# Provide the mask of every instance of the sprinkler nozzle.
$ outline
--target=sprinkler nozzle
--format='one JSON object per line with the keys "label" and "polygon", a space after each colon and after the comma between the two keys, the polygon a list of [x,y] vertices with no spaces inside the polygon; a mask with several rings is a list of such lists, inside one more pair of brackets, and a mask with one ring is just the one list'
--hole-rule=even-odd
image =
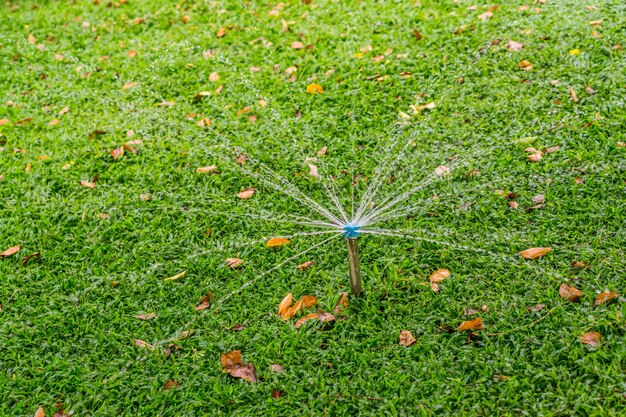
{"label": "sprinkler nozzle", "polygon": [[343,228],[344,231],[343,236],[347,239],[353,239],[358,237],[362,234],[358,231],[360,230],[360,226],[356,223],[346,223]]}

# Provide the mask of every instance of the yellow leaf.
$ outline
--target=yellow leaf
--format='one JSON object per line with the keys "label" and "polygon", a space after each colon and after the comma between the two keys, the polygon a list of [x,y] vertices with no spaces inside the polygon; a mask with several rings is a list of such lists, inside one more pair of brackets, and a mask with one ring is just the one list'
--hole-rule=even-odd
{"label": "yellow leaf", "polygon": [[266,247],[271,248],[271,247],[275,247],[285,245],[290,243],[290,240],[280,237],[270,239],[266,244]]}
{"label": "yellow leaf", "polygon": [[313,83],[311,84],[309,84],[306,89],[306,92],[310,94],[320,94],[324,92],[324,89],[319,84]]}
{"label": "yellow leaf", "polygon": [[165,279],[163,279],[167,281],[170,280],[170,281],[178,279],[182,277],[186,274],[186,270],[182,272],[171,277]]}
{"label": "yellow leaf", "polygon": [[574,49],[569,51],[569,54],[573,56],[574,55],[580,55],[580,53],[581,53],[579,49]]}

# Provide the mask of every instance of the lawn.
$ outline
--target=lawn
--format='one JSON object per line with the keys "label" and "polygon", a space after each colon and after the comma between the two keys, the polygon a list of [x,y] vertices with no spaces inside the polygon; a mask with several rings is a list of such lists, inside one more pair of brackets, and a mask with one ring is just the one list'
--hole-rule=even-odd
{"label": "lawn", "polygon": [[[626,414],[626,228],[626,50],[626,5],[621,1],[509,1],[496,5],[461,0],[383,1],[259,1],[15,0],[0,4],[0,224],[0,268],[0,416],[233,416],[440,415],[617,416]],[[325,220],[319,210],[356,212],[363,196],[372,196],[362,207],[369,214],[404,194],[406,198],[379,214],[381,220],[359,239],[364,292],[337,309],[343,292],[350,292],[345,238],[302,222]],[[276,311],[288,293],[317,297],[317,304],[284,321]],[[243,362],[255,366],[254,383],[224,373],[222,355],[240,350]],[[296,328],[297,320],[317,310],[334,314],[334,321],[309,320]],[[527,260],[518,253],[531,248],[552,248],[544,256]],[[432,288],[428,278],[437,270],[449,269],[450,275]],[[283,236],[289,244],[267,248],[268,239]],[[483,325],[467,331],[458,328],[477,317]],[[410,331],[415,343],[400,343],[402,331]],[[595,303],[606,290],[614,299]],[[571,298],[572,287],[583,293]]]}

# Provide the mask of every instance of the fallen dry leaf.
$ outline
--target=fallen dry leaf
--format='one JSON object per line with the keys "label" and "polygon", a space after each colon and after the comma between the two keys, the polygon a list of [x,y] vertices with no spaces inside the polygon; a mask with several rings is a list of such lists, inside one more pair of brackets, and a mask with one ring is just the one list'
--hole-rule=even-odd
{"label": "fallen dry leaf", "polygon": [[346,292],[342,292],[339,300],[337,304],[334,309],[334,314],[339,314],[343,309],[347,310],[349,308],[348,297],[348,293]]}
{"label": "fallen dry leaf", "polygon": [[572,261],[572,266],[576,268],[589,268],[589,264],[585,262],[575,261],[573,263]]}
{"label": "fallen dry leaf", "polygon": [[127,82],[129,83],[125,83],[122,87],[122,89],[130,89],[135,87],[139,85],[138,84],[137,82]]}
{"label": "fallen dry leaf", "polygon": [[289,310],[292,305],[293,301],[293,298],[292,293],[288,293],[281,302],[278,307],[278,315],[282,317],[284,320],[286,314]]}
{"label": "fallen dry leaf", "polygon": [[113,159],[116,160],[120,158],[124,155],[124,146],[121,147],[117,148],[116,148],[110,151],[110,153]]}
{"label": "fallen dry leaf", "polygon": [[532,70],[533,66],[528,60],[523,60],[519,62],[518,67],[522,70],[528,71]]}
{"label": "fallen dry leaf", "polygon": [[576,302],[583,294],[581,291],[576,288],[563,283],[560,287],[559,290],[560,297],[567,300],[568,301],[572,302]]}
{"label": "fallen dry leaf", "polygon": [[[45,417],[46,415],[42,407],[39,407],[34,415],[34,417]],[[31,36],[30,34],[29,36]]]}
{"label": "fallen dry leaf", "polygon": [[137,346],[143,348],[149,349],[153,349],[153,346],[146,342],[142,340],[138,339],[134,339],[133,343]]}
{"label": "fallen dry leaf", "polygon": [[283,395],[284,397],[284,392],[275,388],[273,388],[272,391],[272,398],[277,399],[282,397]]}
{"label": "fallen dry leaf", "polygon": [[253,364],[246,364],[242,362],[241,351],[235,350],[221,355],[221,363],[223,367],[223,372],[227,372],[234,377],[243,379],[249,382],[254,382],[257,380]]}
{"label": "fallen dry leaf", "polygon": [[295,50],[298,50],[304,48],[304,44],[302,42],[298,41],[295,41],[291,43],[291,48]]}
{"label": "fallen dry leaf", "polygon": [[404,330],[400,332],[399,339],[399,344],[403,346],[410,346],[416,342],[416,340],[410,331],[406,330]]}
{"label": "fallen dry leaf", "polygon": [[274,372],[280,373],[284,372],[285,369],[284,366],[283,366],[279,364],[272,364],[271,366],[270,364],[270,369]]}
{"label": "fallen dry leaf", "polygon": [[25,257],[22,262],[22,266],[27,266],[27,265],[32,259],[36,258],[40,258],[41,256],[40,252],[35,252]]}
{"label": "fallen dry leaf", "polygon": [[247,199],[251,198],[254,194],[255,192],[255,188],[248,188],[238,193],[238,198],[243,199]]}
{"label": "fallen dry leaf", "polygon": [[221,363],[224,369],[229,368],[231,367],[242,363],[242,358],[241,353],[239,350],[235,350],[221,355]]}
{"label": "fallen dry leaf", "polygon": [[490,10],[479,15],[478,18],[484,21],[492,17],[493,15],[493,14]]}
{"label": "fallen dry leaf", "polygon": [[168,278],[163,279],[166,281],[172,281],[178,279],[182,277],[186,274],[187,271],[185,270],[180,273]]}
{"label": "fallen dry leaf", "polygon": [[229,329],[232,331],[241,331],[245,329],[246,327],[247,326],[237,323],[239,324],[236,324]]}
{"label": "fallen dry leaf", "polygon": [[600,333],[595,331],[591,331],[593,332],[588,332],[582,335],[580,338],[581,343],[588,345],[592,347],[596,347],[599,343],[602,337]]}
{"label": "fallen dry leaf", "polygon": [[543,156],[543,152],[540,150],[534,150],[533,154],[527,155],[527,159],[531,161],[532,162],[537,162],[541,160]]}
{"label": "fallen dry leaf", "polygon": [[450,174],[451,170],[449,167],[442,165],[435,169],[435,174],[440,177],[446,176],[446,175]]}
{"label": "fallen dry leaf", "polygon": [[220,78],[219,74],[216,72],[214,72],[210,74],[208,79],[210,80],[208,81],[214,82],[218,81]]}
{"label": "fallen dry leaf", "polygon": [[18,252],[21,248],[20,244],[7,249],[1,253],[0,254],[0,258],[8,257],[13,255]]}
{"label": "fallen dry leaf", "polygon": [[498,382],[502,382],[507,380],[511,378],[510,377],[506,375],[502,375],[497,374],[493,375],[493,379]]}
{"label": "fallen dry leaf", "polygon": [[282,246],[291,243],[288,239],[281,237],[275,237],[277,238],[272,238],[266,243],[266,247],[269,247],[267,248]]}
{"label": "fallen dry leaf", "polygon": [[[228,31],[228,28],[222,27],[218,29],[216,33],[216,36],[220,38],[225,36]],[[206,54],[205,57],[206,59]]]}
{"label": "fallen dry leaf", "polygon": [[96,187],[96,183],[94,182],[87,181],[85,180],[81,180],[80,183],[81,186],[85,188],[88,188],[93,189]]}
{"label": "fallen dry leaf", "polygon": [[545,309],[545,304],[538,304],[534,306],[529,306],[528,309],[529,311],[536,312],[541,311],[544,307]]}
{"label": "fallen dry leaf", "polygon": [[460,324],[458,328],[459,331],[481,330],[483,330],[484,326],[481,318],[479,317],[469,321],[465,321]]}
{"label": "fallen dry leaf", "polygon": [[217,168],[215,165],[211,165],[209,166],[203,167],[199,167],[194,171],[197,173],[215,173],[217,172]]}
{"label": "fallen dry leaf", "polygon": [[201,301],[198,305],[197,304],[193,310],[198,311],[209,308],[211,304],[212,297],[212,293],[210,293],[207,295],[202,296]]}
{"label": "fallen dry leaf", "polygon": [[571,98],[574,103],[578,103],[579,101],[579,100],[574,89],[570,86],[569,85],[569,90],[570,96]]}
{"label": "fallen dry leaf", "polygon": [[298,311],[300,311],[304,306],[304,300],[300,299],[281,316],[284,320],[288,320],[292,317],[296,315]]}
{"label": "fallen dry leaf", "polygon": [[532,248],[519,252],[519,253],[523,258],[528,259],[536,259],[544,256],[550,252],[551,252],[552,248],[549,247],[545,248],[539,247],[537,248]]}
{"label": "fallen dry leaf", "polygon": [[317,303],[317,298],[313,296],[305,295],[301,298],[301,299],[305,308],[309,308],[315,306]]}
{"label": "fallen dry leaf", "polygon": [[541,194],[538,194],[532,198],[532,201],[535,203],[544,203],[545,201],[545,196]]}
{"label": "fallen dry leaf", "polygon": [[318,168],[314,165],[309,163],[306,165],[308,165],[310,172],[309,170],[309,175],[313,177],[318,178],[319,176]]}
{"label": "fallen dry leaf", "polygon": [[180,386],[180,382],[179,384],[177,381],[170,379],[164,384],[163,389],[165,390],[169,390],[176,387]]}
{"label": "fallen dry leaf", "polygon": [[435,271],[430,275],[429,280],[432,283],[438,283],[449,277],[450,277],[451,273],[448,269],[440,269]]}
{"label": "fallen dry leaf", "polygon": [[314,261],[307,261],[297,266],[297,269],[301,270],[299,271],[304,271],[308,269],[314,265]]}
{"label": "fallen dry leaf", "polygon": [[601,292],[597,297],[594,303],[595,307],[605,303],[610,302],[609,301],[619,297],[621,295],[620,294],[610,291],[606,290],[606,291]]}
{"label": "fallen dry leaf", "polygon": [[310,313],[296,321],[295,323],[295,327],[298,328],[299,328],[306,322],[313,319],[317,319],[321,316],[320,315],[319,313]]}
{"label": "fallen dry leaf", "polygon": [[324,90],[322,86],[318,84],[314,83],[310,84],[309,84],[306,89],[306,93],[311,94],[320,94],[324,92]]}
{"label": "fallen dry leaf", "polygon": [[238,267],[242,265],[243,264],[243,260],[239,258],[227,258],[225,262],[226,262],[226,265],[233,269]]}
{"label": "fallen dry leaf", "polygon": [[507,49],[509,49],[511,51],[519,51],[523,49],[524,48],[524,44],[520,42],[512,41],[514,40],[509,40],[509,42],[507,44]]}
{"label": "fallen dry leaf", "polygon": [[142,314],[135,315],[135,318],[146,321],[153,319],[157,317],[155,313],[153,311],[152,313]]}

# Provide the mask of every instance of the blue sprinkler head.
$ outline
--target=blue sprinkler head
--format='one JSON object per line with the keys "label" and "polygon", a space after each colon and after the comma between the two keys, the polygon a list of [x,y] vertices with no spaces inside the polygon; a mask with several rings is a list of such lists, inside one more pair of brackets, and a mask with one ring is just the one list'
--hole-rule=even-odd
{"label": "blue sprinkler head", "polygon": [[343,236],[348,239],[351,239],[359,237],[361,235],[360,231],[359,233],[360,227],[357,223],[353,223],[349,222],[344,225],[343,229],[344,231]]}

